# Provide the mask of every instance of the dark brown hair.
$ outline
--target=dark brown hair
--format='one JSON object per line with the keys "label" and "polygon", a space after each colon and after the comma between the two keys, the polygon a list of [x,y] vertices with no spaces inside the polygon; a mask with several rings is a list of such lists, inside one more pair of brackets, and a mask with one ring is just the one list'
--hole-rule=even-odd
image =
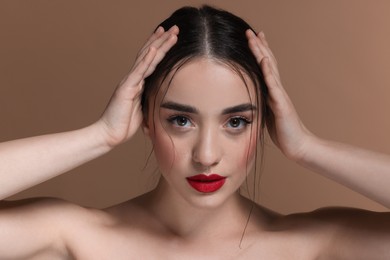
{"label": "dark brown hair", "polygon": [[[160,63],[156,66],[155,70],[145,81],[144,91],[142,97],[142,106],[144,117],[147,118],[149,109],[154,111],[156,103],[155,97],[163,82],[171,72],[176,70],[187,62],[197,58],[203,57],[215,60],[227,65],[239,74],[247,86],[243,74],[247,75],[255,85],[256,101],[256,105],[261,111],[256,114],[260,123],[260,128],[257,135],[262,151],[264,144],[264,130],[267,113],[267,107],[266,103],[267,95],[267,90],[260,67],[250,49],[248,45],[248,40],[245,33],[249,29],[253,30],[248,23],[239,17],[229,12],[208,6],[203,6],[199,8],[191,7],[184,7],[177,10],[168,18],[160,24],[166,30],[170,29],[172,26],[177,25],[180,31],[177,42],[166,54]],[[153,102],[150,102],[152,97],[154,97]],[[256,186],[256,175],[254,184]],[[255,193],[252,198],[255,199]]]}

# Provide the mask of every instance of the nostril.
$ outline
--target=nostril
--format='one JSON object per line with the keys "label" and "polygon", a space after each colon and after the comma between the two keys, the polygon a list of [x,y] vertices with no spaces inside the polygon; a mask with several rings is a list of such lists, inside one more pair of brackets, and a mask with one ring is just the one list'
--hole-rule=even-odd
{"label": "nostril", "polygon": [[221,150],[218,144],[218,140],[217,131],[215,131],[210,127],[204,128],[199,132],[198,141],[193,149],[193,159],[203,170],[211,167],[215,165],[220,161],[221,157]]}

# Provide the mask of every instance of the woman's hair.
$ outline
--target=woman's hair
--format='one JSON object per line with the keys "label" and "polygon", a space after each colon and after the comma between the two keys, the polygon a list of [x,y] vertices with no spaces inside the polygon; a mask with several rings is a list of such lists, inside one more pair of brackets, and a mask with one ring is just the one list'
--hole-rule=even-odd
{"label": "woman's hair", "polygon": [[[183,65],[189,61],[202,57],[215,60],[230,67],[240,75],[246,85],[244,74],[248,75],[255,86],[256,100],[256,104],[261,110],[259,121],[261,130],[256,132],[261,136],[257,136],[263,149],[263,129],[265,125],[265,118],[267,114],[266,107],[267,89],[260,68],[248,45],[248,40],[246,36],[246,30],[249,29],[253,30],[244,20],[226,11],[207,6],[203,6],[199,8],[191,7],[184,7],[177,10],[168,18],[160,24],[165,30],[169,30],[172,26],[177,25],[180,31],[178,37],[177,43],[169,50],[150,76],[145,79],[144,91],[142,97],[142,106],[144,117],[147,118],[149,108],[154,111],[156,100],[156,94],[164,81],[171,72],[175,72]],[[150,99],[154,96],[154,101]]]}

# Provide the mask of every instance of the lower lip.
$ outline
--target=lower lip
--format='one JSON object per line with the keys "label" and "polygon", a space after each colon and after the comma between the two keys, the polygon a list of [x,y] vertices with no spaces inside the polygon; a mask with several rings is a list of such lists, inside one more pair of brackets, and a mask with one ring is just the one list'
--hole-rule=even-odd
{"label": "lower lip", "polygon": [[225,178],[222,178],[217,180],[211,181],[202,181],[186,179],[191,186],[193,188],[198,191],[202,193],[209,193],[214,192],[218,190],[223,186],[225,182]]}

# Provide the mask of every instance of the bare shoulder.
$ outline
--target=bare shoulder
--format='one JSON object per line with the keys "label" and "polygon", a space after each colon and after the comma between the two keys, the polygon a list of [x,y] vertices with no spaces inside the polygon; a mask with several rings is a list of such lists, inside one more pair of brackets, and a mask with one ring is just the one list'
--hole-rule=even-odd
{"label": "bare shoulder", "polygon": [[0,201],[0,256],[4,258],[32,258],[33,256],[45,258],[58,259],[65,259],[69,256],[68,243],[71,238],[72,231],[83,228],[93,221],[97,222],[103,218],[93,210],[90,210],[60,199],[44,198],[35,198],[16,201]]}
{"label": "bare shoulder", "polygon": [[325,248],[329,256],[336,257],[343,259],[390,259],[390,212],[376,212],[367,210],[351,208],[324,208],[316,211],[311,214],[312,218],[324,221],[331,224],[333,230],[332,239],[328,244],[329,246]]}
{"label": "bare shoulder", "polygon": [[334,207],[332,208],[322,208],[311,212],[287,215],[276,218],[276,226],[284,230],[288,229],[300,237],[307,238],[314,246],[318,252],[318,259],[390,259],[390,213],[386,212],[376,212],[360,209],[352,208]]}

